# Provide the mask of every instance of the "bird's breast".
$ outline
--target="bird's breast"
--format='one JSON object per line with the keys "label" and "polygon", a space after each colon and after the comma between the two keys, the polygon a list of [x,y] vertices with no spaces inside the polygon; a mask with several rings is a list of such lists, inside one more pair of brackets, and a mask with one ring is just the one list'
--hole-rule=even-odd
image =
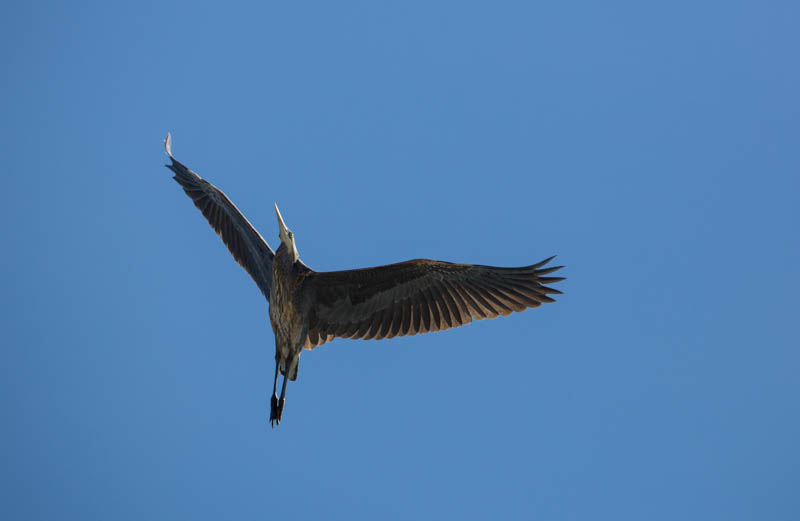
{"label": "bird's breast", "polygon": [[304,339],[300,338],[303,330],[303,317],[298,305],[298,285],[288,275],[280,270],[273,270],[273,282],[270,297],[270,319],[276,342],[276,348],[280,358],[288,357],[292,351],[302,349]]}

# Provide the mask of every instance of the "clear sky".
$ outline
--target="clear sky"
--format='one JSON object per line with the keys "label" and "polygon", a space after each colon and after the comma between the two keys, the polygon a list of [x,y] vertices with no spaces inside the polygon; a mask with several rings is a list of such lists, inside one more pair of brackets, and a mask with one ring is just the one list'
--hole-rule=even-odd
{"label": "clear sky", "polygon": [[[3,184],[2,225],[0,409],[0,517],[7,519],[290,519],[795,520],[800,516],[799,375],[800,203],[800,9],[797,2],[229,2],[6,2],[0,9],[0,172]],[[170,131],[176,157],[224,190],[274,247],[278,244],[273,202],[278,203],[307,265],[322,271],[384,264],[419,257],[494,265],[526,265],[558,253],[566,280],[557,304],[447,332],[378,342],[339,340],[302,356],[298,381],[289,385],[283,424],[270,430],[267,416],[275,347],[264,299],[166,170],[162,139]]]}

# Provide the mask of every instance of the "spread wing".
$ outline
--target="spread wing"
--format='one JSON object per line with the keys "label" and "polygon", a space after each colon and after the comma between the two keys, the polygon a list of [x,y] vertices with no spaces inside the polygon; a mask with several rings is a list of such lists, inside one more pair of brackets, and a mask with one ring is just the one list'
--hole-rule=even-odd
{"label": "spread wing", "polygon": [[552,257],[531,266],[510,268],[451,263],[424,259],[365,269],[333,272],[311,272],[306,279],[307,289],[314,304],[305,348],[311,349],[337,337],[360,339],[380,339],[438,331],[467,324],[473,321],[521,311],[554,301],[549,295],[562,293],[544,285],[565,279],[545,276],[557,270],[562,266],[544,268]]}
{"label": "spread wing", "polygon": [[269,299],[272,279],[272,263],[274,252],[258,232],[221,190],[204,180],[173,157],[171,151],[171,137],[169,133],[164,144],[172,163],[166,166],[175,173],[174,177],[221,238],[235,259],[251,276],[267,299]]}

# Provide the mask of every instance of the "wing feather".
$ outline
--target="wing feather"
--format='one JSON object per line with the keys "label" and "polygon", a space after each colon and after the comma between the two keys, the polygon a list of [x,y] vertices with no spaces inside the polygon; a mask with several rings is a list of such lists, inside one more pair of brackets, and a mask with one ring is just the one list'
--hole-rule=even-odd
{"label": "wing feather", "polygon": [[480,320],[487,317],[464,285],[459,286],[454,284],[453,288],[458,291],[464,302],[467,310],[468,315],[475,319]]}
{"label": "wing feather", "polygon": [[336,335],[336,336],[340,336],[346,338],[354,338],[356,334],[359,329],[359,324],[355,323],[350,323],[347,327],[344,333],[340,335]]}
{"label": "wing feather", "polygon": [[558,270],[560,266],[543,268],[553,257],[530,266],[518,267],[498,267],[450,263],[439,261],[420,259],[380,267],[334,272],[311,272],[306,279],[306,290],[310,292],[312,307],[312,322],[318,329],[314,336],[308,335],[306,346],[315,347],[335,337],[378,339],[432,332],[457,327],[486,318],[492,318],[540,306],[544,302],[553,302],[547,294],[561,294],[558,290],[543,285],[564,280],[560,277],[546,277],[542,276]]}
{"label": "wing feather", "polygon": [[426,287],[424,291],[425,291],[426,300],[430,309],[432,318],[431,323],[431,328],[428,330],[433,332],[441,330],[441,318],[438,306],[438,303],[436,298],[432,292],[431,287]]}
{"label": "wing feather", "polygon": [[403,303],[398,304],[400,305],[393,306],[393,313],[390,330],[388,332],[387,338],[392,338],[398,335],[400,330],[402,326],[403,317],[403,313],[407,306]]}
{"label": "wing feather", "polygon": [[431,289],[439,295],[438,301],[442,322],[442,329],[449,329],[455,327],[454,318],[454,314],[451,310],[447,291],[439,281]]}
{"label": "wing feather", "polygon": [[169,134],[165,141],[165,147],[172,164],[164,165],[175,173],[173,178],[178,182],[222,240],[234,258],[248,273],[256,283],[265,297],[269,300],[272,277],[272,260],[275,254],[258,232],[221,190],[204,180],[173,157],[171,151],[171,137]]}
{"label": "wing feather", "polygon": [[496,318],[499,314],[485,298],[485,291],[476,286],[474,282],[470,281],[463,284],[471,293],[480,307],[484,315],[488,318]]}
{"label": "wing feather", "polygon": [[411,319],[410,326],[408,334],[413,335],[420,333],[421,323],[421,307],[419,302],[409,301],[409,305],[411,308]]}
{"label": "wing feather", "polygon": [[456,307],[456,327],[459,325],[465,325],[472,322],[471,314],[467,305],[457,289],[447,281],[443,281],[443,284],[453,302]]}
{"label": "wing feather", "polygon": [[419,333],[429,332],[432,330],[431,325],[431,314],[430,305],[423,290],[417,299],[420,305],[420,311],[421,321]]}

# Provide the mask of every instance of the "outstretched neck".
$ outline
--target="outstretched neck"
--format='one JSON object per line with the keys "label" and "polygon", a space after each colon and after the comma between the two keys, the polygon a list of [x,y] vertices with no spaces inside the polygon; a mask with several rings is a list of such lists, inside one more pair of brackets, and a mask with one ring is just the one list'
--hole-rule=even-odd
{"label": "outstretched neck", "polygon": [[276,254],[277,257],[281,258],[288,266],[292,266],[296,262],[299,260],[299,255],[295,246],[294,243],[287,247],[286,243],[282,242]]}

